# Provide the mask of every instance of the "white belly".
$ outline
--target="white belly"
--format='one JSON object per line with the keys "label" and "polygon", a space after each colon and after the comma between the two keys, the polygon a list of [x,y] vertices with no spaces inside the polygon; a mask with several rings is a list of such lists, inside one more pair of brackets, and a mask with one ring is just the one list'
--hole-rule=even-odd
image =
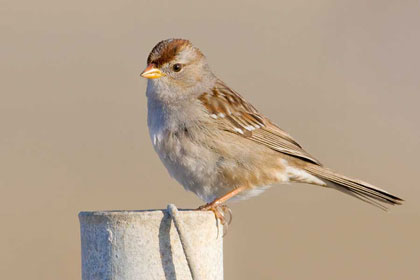
{"label": "white belly", "polygon": [[223,195],[229,191],[229,186],[225,186],[219,177],[219,170],[216,163],[218,155],[209,149],[195,143],[186,138],[178,137],[173,133],[166,131],[158,131],[150,129],[150,136],[155,150],[171,176],[177,180],[187,190],[193,192],[205,202],[210,202],[218,197]]}

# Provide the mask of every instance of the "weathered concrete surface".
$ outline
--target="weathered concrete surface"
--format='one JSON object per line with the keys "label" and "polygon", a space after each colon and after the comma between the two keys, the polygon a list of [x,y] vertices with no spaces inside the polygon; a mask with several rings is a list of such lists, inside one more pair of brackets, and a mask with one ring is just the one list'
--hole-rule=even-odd
{"label": "weathered concrete surface", "polygon": [[[120,280],[149,279],[191,279],[191,274],[180,241],[179,237],[172,220],[166,210],[150,210],[146,211],[114,211],[92,212],[81,212],[79,216],[81,227],[82,261],[82,280],[101,280],[116,279]],[[215,217],[212,212],[188,211],[179,210],[179,215],[188,234],[187,238],[190,244],[194,249],[194,255],[190,257],[195,259],[198,266],[198,278],[216,280],[223,279],[223,248],[222,227],[217,225]]]}

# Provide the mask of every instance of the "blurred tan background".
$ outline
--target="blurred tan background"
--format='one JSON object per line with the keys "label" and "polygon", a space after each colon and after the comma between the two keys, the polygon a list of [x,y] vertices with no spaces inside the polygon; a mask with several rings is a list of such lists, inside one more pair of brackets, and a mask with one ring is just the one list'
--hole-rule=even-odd
{"label": "blurred tan background", "polygon": [[344,173],[376,184],[406,199],[407,203],[386,213],[338,192],[307,185],[276,186],[255,199],[232,204],[234,219],[225,241],[225,279],[418,279],[420,271],[419,143],[420,37],[420,1],[332,1],[212,1],[206,4],[190,1],[2,1],[0,6],[0,216],[0,274],[2,279],[80,279],[80,254],[78,212],[82,210],[164,208],[170,202],[185,208],[198,207],[202,202],[171,179],[152,149],[146,126],[145,79],[138,78],[151,48],[160,40],[172,37],[189,38],[206,54],[214,71],[264,113],[293,135],[305,148],[326,165]]}

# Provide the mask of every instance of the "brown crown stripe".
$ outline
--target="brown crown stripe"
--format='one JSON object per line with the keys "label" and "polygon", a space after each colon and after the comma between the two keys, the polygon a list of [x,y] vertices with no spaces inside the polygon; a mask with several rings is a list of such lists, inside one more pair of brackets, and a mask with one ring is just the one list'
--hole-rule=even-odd
{"label": "brown crown stripe", "polygon": [[164,40],[158,43],[152,50],[149,55],[147,59],[147,64],[153,64],[157,67],[161,67],[164,64],[171,61],[181,51],[186,47],[192,47],[190,41],[182,39],[167,39],[169,40]]}

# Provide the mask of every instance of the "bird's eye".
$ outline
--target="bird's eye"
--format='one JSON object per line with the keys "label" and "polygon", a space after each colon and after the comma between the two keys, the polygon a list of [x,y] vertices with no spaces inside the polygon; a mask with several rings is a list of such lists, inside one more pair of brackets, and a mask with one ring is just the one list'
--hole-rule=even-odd
{"label": "bird's eye", "polygon": [[173,65],[173,69],[175,72],[179,72],[182,68],[182,65],[178,63],[177,63]]}

